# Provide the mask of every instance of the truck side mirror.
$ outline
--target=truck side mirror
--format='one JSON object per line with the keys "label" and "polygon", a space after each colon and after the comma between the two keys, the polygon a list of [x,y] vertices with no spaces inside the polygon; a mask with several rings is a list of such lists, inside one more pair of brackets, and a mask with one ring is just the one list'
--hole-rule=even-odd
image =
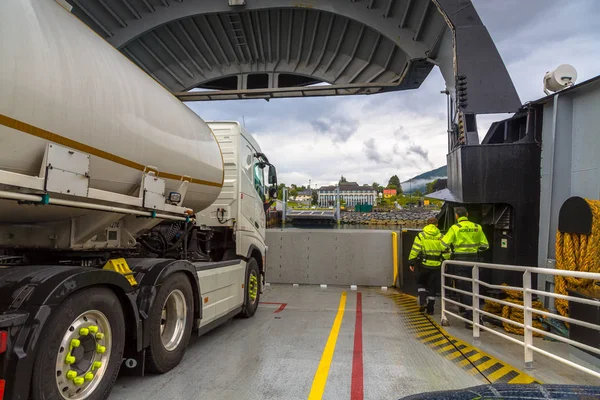
{"label": "truck side mirror", "polygon": [[268,183],[271,185],[277,185],[277,175],[275,167],[272,165],[270,165],[269,168],[268,179]]}
{"label": "truck side mirror", "polygon": [[273,186],[269,187],[269,197],[270,199],[274,199],[277,198],[277,188],[276,186]]}

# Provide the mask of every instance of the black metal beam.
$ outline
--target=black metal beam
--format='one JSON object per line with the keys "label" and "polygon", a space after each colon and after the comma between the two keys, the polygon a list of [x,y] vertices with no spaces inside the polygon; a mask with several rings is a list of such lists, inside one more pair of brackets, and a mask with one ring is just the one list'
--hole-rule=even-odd
{"label": "black metal beam", "polygon": [[[249,36],[251,38],[256,62],[260,61],[260,57],[258,51],[258,47],[256,38],[254,34],[254,29],[252,21],[252,15],[249,13],[243,13],[245,14],[240,14],[240,20],[242,23],[242,27],[244,27],[242,15],[247,15],[248,19],[247,17],[249,28],[249,35],[245,34],[246,38]],[[251,51],[250,46],[248,46],[249,48],[249,52]]]}
{"label": "black metal beam", "polygon": [[151,13],[153,13],[155,12],[155,8],[147,1],[149,0],[142,0],[142,1],[147,8]]}
{"label": "black metal beam", "polygon": [[375,54],[378,49],[379,45],[380,42],[382,37],[380,33],[378,33],[370,54],[368,60],[364,63],[362,67],[358,69],[356,73],[349,79],[349,83],[351,83],[370,65]]}
{"label": "black metal beam", "polygon": [[137,40],[150,56],[156,60],[166,72],[170,75],[182,86],[184,86],[184,83],[181,78],[170,69],[148,46],[144,43],[142,39]]}
{"label": "black metal beam", "polygon": [[336,18],[336,14],[331,14],[331,16],[327,30],[324,42],[323,41],[323,46],[314,68],[311,73],[311,75],[314,74],[314,73],[319,66],[323,58],[327,48],[331,34],[332,29]]}
{"label": "black metal beam", "polygon": [[194,74],[183,64],[182,60],[177,57],[169,47],[160,38],[157,34],[156,31],[152,31],[152,36],[159,44],[171,57],[190,78],[194,78]]}
{"label": "black metal beam", "polygon": [[165,88],[169,91],[169,87],[146,67],[133,53],[126,48],[123,48],[121,51],[132,60],[149,75]]}
{"label": "black metal beam", "polygon": [[88,10],[82,6],[78,0],[72,0],[73,4],[75,5],[89,17],[102,31],[104,31],[107,36],[110,37],[114,36],[112,32],[105,26]]}
{"label": "black metal beam", "polygon": [[165,26],[165,29],[168,33],[171,39],[186,56],[189,60],[195,67],[200,74],[202,74],[202,68],[198,65],[194,59],[184,46],[174,34],[169,26]]}
{"label": "black metal beam", "polygon": [[361,25],[360,31],[351,54],[348,58],[348,59],[336,75],[333,81],[335,82],[345,71],[350,63],[353,61],[358,48],[362,40],[365,28],[365,25]]}
{"label": "black metal beam", "polygon": [[307,67],[310,62],[314,48],[315,41],[318,31],[320,20],[321,14],[323,13],[317,11],[316,16],[315,24],[314,26],[311,40],[309,48],[309,52],[307,56],[305,66],[306,64]]}
{"label": "black metal beam", "polygon": [[286,55],[286,63],[288,63],[289,65],[291,54],[291,46],[293,29],[294,11],[293,9],[290,9],[290,16],[288,30],[287,52]]}
{"label": "black metal beam", "polygon": [[270,11],[266,11],[266,22],[267,42],[268,58],[268,62],[272,62],[272,48],[271,37],[272,37],[271,33],[270,18],[271,14]]}
{"label": "black metal beam", "polygon": [[343,29],[335,49],[328,63],[325,68],[324,73],[328,73],[327,72],[337,57],[339,53],[339,51],[343,42],[346,38],[346,34],[348,26],[350,21],[349,19],[345,19]]}
{"label": "black metal beam", "polygon": [[[228,66],[230,65],[229,59],[226,54],[219,40],[217,39],[216,34],[212,28],[212,27],[208,22],[207,18],[203,15],[199,17],[202,18],[205,26],[207,26],[213,40],[218,46],[219,51],[224,59]],[[220,16],[214,16],[226,40],[226,43],[229,45],[230,49],[233,53],[236,62],[239,63],[239,59],[236,52],[234,47],[230,41],[228,36],[219,17]],[[196,28],[200,31],[199,27],[196,24]],[[194,19],[194,23],[196,22]]]}
{"label": "black metal beam", "polygon": [[[408,17],[410,14],[413,3],[413,0],[408,0],[407,3],[404,14],[403,13],[402,19],[399,25],[399,28],[404,29],[408,20]],[[429,1],[431,0],[427,0]]]}
{"label": "black metal beam", "polygon": [[116,14],[116,12],[109,7],[104,0],[98,0],[98,1],[106,11],[108,11],[111,16],[124,28],[128,26],[127,25],[124,20],[120,18],[121,17]]}
{"label": "black metal beam", "polygon": [[260,11],[258,11],[254,13],[250,16],[254,15],[255,19],[254,23],[256,26],[259,48],[263,63],[264,62],[266,62],[265,54],[262,35],[260,19]]}
{"label": "black metal beam", "polygon": [[[212,66],[204,56],[200,50],[199,50],[194,41],[189,34],[181,22],[182,21],[177,21],[176,23],[179,27],[183,33],[188,42],[192,47],[196,53],[209,70],[212,70]],[[203,43],[210,53],[217,64],[219,63],[217,59],[214,54],[210,48],[206,43],[202,36],[200,37]],[[197,29],[194,22],[190,21],[191,25],[193,25]]]}
{"label": "black metal beam", "polygon": [[385,64],[379,71],[365,82],[370,83],[377,78],[386,71],[387,71],[392,59],[395,54],[397,48],[394,44],[391,52],[390,50],[390,52]]}
{"label": "black metal beam", "polygon": [[141,16],[137,11],[128,1],[129,0],[121,0],[121,1],[129,10],[136,19],[139,20],[141,19]]}
{"label": "black metal beam", "polygon": [[[302,14],[302,21],[300,35],[300,39],[298,47],[297,60],[293,70],[295,72],[300,62],[303,48],[304,39],[306,26],[307,16],[307,11],[303,9]],[[291,41],[291,36],[290,39]]]}
{"label": "black metal beam", "polygon": [[413,40],[418,41],[423,31],[424,26],[426,25],[425,23],[428,16],[431,2],[427,1],[425,8],[422,15],[418,26],[414,36]]}
{"label": "black metal beam", "polygon": [[394,4],[394,0],[389,0],[387,7],[383,15],[384,18],[388,18],[390,16],[391,10]]}

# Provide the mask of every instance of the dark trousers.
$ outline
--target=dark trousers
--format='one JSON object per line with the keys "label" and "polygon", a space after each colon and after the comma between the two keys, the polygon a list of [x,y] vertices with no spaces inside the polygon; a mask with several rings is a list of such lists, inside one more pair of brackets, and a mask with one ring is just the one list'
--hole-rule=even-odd
{"label": "dark trousers", "polygon": [[436,294],[440,291],[441,277],[441,271],[440,267],[434,268],[430,268],[420,265],[417,270],[417,281],[419,300],[419,304],[422,308],[427,305],[428,310],[432,312],[434,307]]}
{"label": "dark trousers", "polygon": [[[453,275],[469,278],[472,278],[472,267],[468,266],[449,264],[447,272]],[[479,259],[477,253],[471,254],[458,254],[454,253],[451,257],[452,260],[477,262]],[[455,279],[454,284],[454,288],[467,292],[472,293],[472,283],[462,280]],[[460,293],[454,292],[461,303],[472,307],[472,295],[467,295]],[[461,312],[464,310],[464,316],[468,319],[472,319],[472,310],[459,308]]]}

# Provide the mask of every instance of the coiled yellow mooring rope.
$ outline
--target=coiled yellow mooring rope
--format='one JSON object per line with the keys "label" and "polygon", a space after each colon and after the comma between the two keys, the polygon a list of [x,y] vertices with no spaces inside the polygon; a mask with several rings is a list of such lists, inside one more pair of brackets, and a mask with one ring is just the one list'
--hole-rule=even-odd
{"label": "coiled yellow mooring rope", "polygon": [[[567,233],[557,231],[556,240],[556,269],[590,272],[600,272],[600,200],[590,200],[586,199],[592,211],[593,217],[591,235]],[[589,288],[594,284],[591,280],[569,277],[555,276],[555,292],[564,295],[568,295],[567,289],[585,289]],[[560,299],[555,299],[555,305],[560,314],[569,317],[568,300]]]}
{"label": "coiled yellow mooring rope", "polygon": [[[500,304],[501,303],[485,300],[484,311],[498,315],[516,322],[523,323],[524,321],[524,313],[521,309]],[[504,301],[519,305],[524,305],[522,292],[506,289],[502,289],[507,296]],[[524,335],[524,329],[502,321],[503,328],[508,332],[520,335]],[[533,326],[538,329],[545,330],[544,326],[541,322],[542,316],[538,314],[533,314]],[[546,311],[540,301],[533,301],[532,304],[533,308]],[[534,331],[533,335],[538,337],[542,335]]]}

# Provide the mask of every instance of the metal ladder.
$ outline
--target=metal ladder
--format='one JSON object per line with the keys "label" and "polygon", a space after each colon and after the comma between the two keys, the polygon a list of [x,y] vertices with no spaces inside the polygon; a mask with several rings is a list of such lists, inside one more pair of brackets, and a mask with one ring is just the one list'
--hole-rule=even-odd
{"label": "metal ladder", "polygon": [[[247,51],[247,57],[251,62],[252,58],[250,50],[246,36],[243,24],[239,13],[227,13],[227,19],[230,25],[233,36],[235,46],[239,48],[243,59],[245,59],[246,55],[244,49]],[[247,60],[242,60],[245,62]]]}

